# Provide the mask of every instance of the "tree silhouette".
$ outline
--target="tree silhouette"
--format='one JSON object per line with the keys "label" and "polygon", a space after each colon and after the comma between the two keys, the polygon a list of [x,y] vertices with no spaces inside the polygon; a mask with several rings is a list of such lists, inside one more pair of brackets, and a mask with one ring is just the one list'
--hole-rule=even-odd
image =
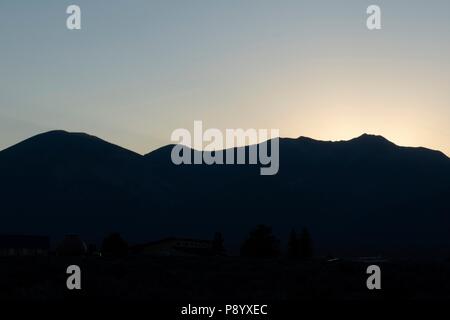
{"label": "tree silhouette", "polygon": [[270,227],[265,225],[258,225],[254,230],[250,232],[249,236],[244,242],[241,248],[241,255],[248,257],[274,257],[279,255],[279,241],[273,236],[272,231]]}
{"label": "tree silhouette", "polygon": [[225,252],[224,241],[222,233],[218,232],[216,232],[213,239],[212,246],[213,252],[216,254],[224,254]]}
{"label": "tree silhouette", "polygon": [[292,259],[296,259],[300,258],[300,244],[299,239],[295,230],[293,228],[289,236],[288,243],[288,247],[287,254],[288,252],[288,257]]}
{"label": "tree silhouette", "polygon": [[128,243],[121,237],[119,233],[112,233],[103,240],[102,247],[102,253],[104,256],[121,257],[126,256],[128,252]]}
{"label": "tree silhouette", "polygon": [[307,228],[303,228],[302,232],[300,235],[299,240],[300,258],[305,259],[311,258],[313,255],[313,249],[312,240]]}

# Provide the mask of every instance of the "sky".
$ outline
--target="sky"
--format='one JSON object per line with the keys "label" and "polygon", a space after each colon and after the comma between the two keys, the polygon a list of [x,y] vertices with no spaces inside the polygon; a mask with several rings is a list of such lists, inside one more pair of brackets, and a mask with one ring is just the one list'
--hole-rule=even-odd
{"label": "sky", "polygon": [[[12,1],[0,0],[0,150],[33,135],[55,129],[88,133],[143,154],[169,143],[171,133],[178,128],[193,129],[193,120],[202,120],[205,128],[280,129],[280,137],[306,136],[322,140],[347,140],[365,133],[379,134],[400,145],[423,146],[450,154],[450,1],[314,0],[160,0],[70,0]],[[366,28],[366,8],[372,4],[380,5],[382,29],[371,31]],[[68,30],[66,9],[71,3],[81,7],[81,30]]]}

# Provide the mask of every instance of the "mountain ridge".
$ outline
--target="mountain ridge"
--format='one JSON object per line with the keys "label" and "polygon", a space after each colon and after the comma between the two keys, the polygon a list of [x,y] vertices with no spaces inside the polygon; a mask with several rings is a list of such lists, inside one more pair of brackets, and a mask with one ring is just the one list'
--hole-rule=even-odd
{"label": "mountain ridge", "polygon": [[[143,156],[145,157],[150,155],[154,152],[160,151],[174,146],[176,144],[170,144],[164,145],[146,153],[142,154],[136,152],[93,135],[82,132],[71,132],[63,130],[53,130],[41,133],[32,136],[8,147],[0,151],[1,154],[22,145],[23,144],[33,142],[41,138],[52,138],[50,137],[63,138],[76,137],[84,139],[90,139],[93,141],[101,142],[121,149],[137,156]],[[382,143],[401,148],[407,148],[421,150],[431,151],[442,154],[445,158],[450,159],[444,152],[437,150],[421,146],[400,146],[392,142],[381,135],[364,133],[359,136],[346,140],[323,140],[315,139],[310,137],[302,136],[295,138],[279,137],[280,141],[289,141],[289,140],[302,142],[319,143],[375,143]],[[248,145],[244,146],[248,148]]]}
{"label": "mountain ridge", "polygon": [[97,242],[110,231],[119,231],[132,242],[145,241],[172,235],[208,238],[216,231],[222,231],[231,246],[236,246],[250,229],[259,223],[270,224],[278,235],[287,234],[291,228],[309,227],[319,249],[339,252],[348,250],[369,255],[372,249],[374,253],[426,246],[433,247],[450,244],[450,161],[443,153],[424,148],[400,147],[381,137],[364,135],[348,141],[334,142],[322,142],[312,139],[280,138],[280,170],[276,176],[260,176],[257,165],[173,165],[170,157],[172,145],[167,145],[145,155],[141,155],[87,134],[53,131],[47,134],[38,135],[0,152],[0,191],[2,202],[0,233],[35,233],[51,235],[55,240],[67,233],[77,233],[90,241]]}

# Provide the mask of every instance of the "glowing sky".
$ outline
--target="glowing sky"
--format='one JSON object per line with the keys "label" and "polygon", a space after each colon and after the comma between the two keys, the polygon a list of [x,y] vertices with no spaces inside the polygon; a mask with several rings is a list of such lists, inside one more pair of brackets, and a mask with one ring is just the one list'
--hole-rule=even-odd
{"label": "glowing sky", "polygon": [[[400,145],[429,147],[450,154],[450,1],[381,1],[219,0],[103,1],[97,0],[0,1],[0,150],[32,135],[54,129],[86,132],[141,153],[146,153],[169,142],[171,132],[177,128],[193,128],[193,120],[203,120],[205,126],[217,128],[279,128],[281,136],[291,137],[306,136],[326,140],[350,139],[365,132],[379,134]],[[365,24],[367,5],[377,3],[382,9],[382,31],[368,31]],[[82,9],[82,31],[66,30],[66,6],[77,3]]]}

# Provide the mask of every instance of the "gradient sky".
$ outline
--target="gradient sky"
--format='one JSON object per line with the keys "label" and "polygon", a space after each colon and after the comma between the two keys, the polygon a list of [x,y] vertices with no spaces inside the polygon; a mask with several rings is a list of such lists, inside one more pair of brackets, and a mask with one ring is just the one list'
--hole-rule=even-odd
{"label": "gradient sky", "polygon": [[[429,147],[450,154],[450,0],[418,1],[312,0],[308,1],[222,0],[132,0],[12,1],[0,0],[0,150],[32,135],[54,129],[86,132],[141,153],[146,153],[169,142],[171,131],[180,127],[192,129],[194,120],[203,120],[206,127],[224,128],[279,128],[281,136],[291,137],[306,136],[326,140],[350,139],[365,132],[379,134],[400,145]],[[382,31],[369,31],[366,27],[366,7],[377,3],[382,9]],[[82,11],[82,31],[66,30],[66,6],[78,4]]]}

